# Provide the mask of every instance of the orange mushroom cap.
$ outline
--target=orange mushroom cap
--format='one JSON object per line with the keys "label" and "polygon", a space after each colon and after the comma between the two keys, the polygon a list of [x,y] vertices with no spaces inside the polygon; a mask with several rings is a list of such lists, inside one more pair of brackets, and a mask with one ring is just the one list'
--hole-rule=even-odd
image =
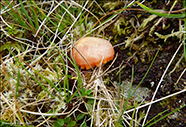
{"label": "orange mushroom cap", "polygon": [[[90,69],[91,67],[90,68],[89,63],[92,67],[97,66],[99,66],[101,62],[101,61],[103,57],[103,62],[104,64],[113,59],[114,57],[114,50],[112,44],[108,41],[107,40],[95,37],[85,37],[81,39],[75,44],[76,49],[74,48],[72,49],[71,54],[72,59],[75,60],[79,67],[80,66],[82,69],[87,68],[85,69]],[[82,58],[84,57],[87,61],[87,62]],[[81,55],[77,52],[79,51],[81,54]]]}

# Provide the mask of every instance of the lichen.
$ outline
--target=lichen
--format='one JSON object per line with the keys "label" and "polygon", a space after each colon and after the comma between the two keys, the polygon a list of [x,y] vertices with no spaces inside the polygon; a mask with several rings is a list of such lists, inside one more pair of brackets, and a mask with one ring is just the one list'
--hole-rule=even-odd
{"label": "lichen", "polygon": [[[11,60],[5,64],[5,68],[6,72],[2,70],[3,73],[8,73],[9,77],[9,80],[10,84],[4,85],[2,87],[2,94],[6,99],[11,100],[11,103],[14,108],[15,104],[15,99],[13,94],[14,94],[17,95],[16,99],[20,107],[27,105],[25,109],[30,110],[28,105],[32,102],[45,100],[50,98],[50,100],[44,102],[46,103],[43,106],[51,105],[49,109],[48,107],[47,110],[53,109],[57,112],[66,109],[65,94],[63,91],[60,92],[53,88],[50,83],[45,80],[46,77],[46,79],[50,80],[53,84],[58,84],[58,76],[56,72],[48,68],[44,68],[38,63],[32,68],[28,68],[27,71],[25,69],[18,65],[18,63],[12,60]],[[2,115],[1,119],[6,120],[7,120],[6,114],[10,111],[11,113],[11,110],[2,110],[1,115]],[[51,95],[49,95],[46,91],[47,89],[51,94],[55,95],[55,99],[52,99]],[[9,107],[8,103],[3,103],[3,107]],[[10,115],[8,121],[12,121],[11,119],[15,117],[13,114],[11,117]],[[38,84],[38,82],[43,86],[44,86],[46,90],[41,89],[43,88]],[[10,86],[11,86],[14,92],[14,93],[11,92]],[[34,105],[32,107],[33,111],[37,108],[33,109]],[[33,80],[34,77],[37,81]],[[45,78],[40,77],[42,76],[41,75],[45,77]]]}

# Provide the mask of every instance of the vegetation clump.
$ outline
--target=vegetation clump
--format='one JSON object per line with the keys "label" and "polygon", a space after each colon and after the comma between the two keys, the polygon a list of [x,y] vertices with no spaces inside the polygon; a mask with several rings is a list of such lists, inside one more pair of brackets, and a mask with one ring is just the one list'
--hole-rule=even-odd
{"label": "vegetation clump", "polygon": [[[0,88],[1,102],[1,117],[0,124],[11,126],[52,126],[56,127],[61,126],[134,126],[165,126],[176,125],[183,126],[186,124],[185,117],[186,111],[185,96],[185,82],[186,54],[185,43],[186,25],[185,0],[165,1],[124,1],[111,2],[93,1],[27,1],[11,1],[3,0],[1,3],[1,27],[0,58],[1,62],[0,66],[1,90]],[[86,70],[79,67],[76,62],[71,59],[70,54],[78,40],[86,37],[95,37],[105,39],[112,43],[115,54],[112,61],[105,63],[105,66],[96,67],[91,70]]]}

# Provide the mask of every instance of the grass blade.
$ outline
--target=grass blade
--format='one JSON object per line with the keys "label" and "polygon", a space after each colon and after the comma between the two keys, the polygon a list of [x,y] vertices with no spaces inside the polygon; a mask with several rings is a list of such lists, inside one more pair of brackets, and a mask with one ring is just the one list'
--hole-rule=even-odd
{"label": "grass blade", "polygon": [[44,90],[50,95],[51,95],[51,98],[52,96],[55,100],[55,96],[50,93],[37,79],[27,70],[25,66],[21,63],[17,57],[16,58],[12,51],[8,48],[7,49],[11,54],[14,58],[22,67],[31,77],[33,79],[40,85],[43,89]]}
{"label": "grass blade", "polygon": [[[186,38],[186,34],[184,32],[183,34],[183,46],[184,50],[185,62],[186,60],[186,41],[185,43]],[[184,31],[186,31],[186,18],[182,19],[184,20]],[[183,0],[183,8],[185,8],[186,6],[186,0]],[[184,9],[183,14],[185,14],[186,16],[186,13]]]}
{"label": "grass blade", "polygon": [[59,88],[56,87],[52,82],[52,81],[47,78],[34,69],[32,67],[32,71],[33,69],[35,73],[36,72],[38,75],[42,76],[40,77],[42,78],[46,81],[54,88],[59,92],[60,92]]}
{"label": "grass blade", "polygon": [[[168,116],[169,116],[175,112],[185,107],[186,105],[186,104],[184,105],[183,106],[178,108],[171,112],[163,116],[157,120],[152,123],[146,126],[149,127],[161,120],[167,117]],[[147,124],[146,122],[145,126]],[[165,109],[165,111],[166,111],[166,110]],[[149,123],[149,122],[148,121],[148,123]]]}
{"label": "grass blade", "polygon": [[142,79],[136,88],[131,95],[132,96],[136,91],[143,81],[147,75],[151,68],[159,52],[159,50],[158,50],[155,55],[147,71]]}
{"label": "grass blade", "polygon": [[24,6],[21,0],[19,1],[21,5],[21,12],[24,13],[29,23],[28,25],[30,26],[33,31],[37,31],[34,29],[34,25],[30,18],[30,17],[27,12],[27,11]]}
{"label": "grass blade", "polygon": [[64,85],[64,92],[66,97],[66,87],[68,91],[67,90],[67,95],[66,99],[69,98],[70,94],[69,96],[69,87],[68,76],[65,63],[63,59],[62,54],[60,54],[60,56],[63,66],[65,74]]}
{"label": "grass blade", "polygon": [[[79,89],[82,85],[83,84],[82,81],[81,76],[78,65],[76,64],[78,63],[73,62],[68,56],[68,55],[61,50],[56,44],[52,44],[50,40],[47,35],[43,35],[49,40],[50,44],[54,45],[54,47],[56,47],[62,55],[64,55],[70,62],[75,68],[77,72],[78,76],[77,80],[78,80],[77,90],[72,94],[74,95],[71,95],[71,96],[67,102],[68,103],[69,103],[79,90]],[[67,78],[69,77],[67,76],[66,76]]]}
{"label": "grass blade", "polygon": [[[57,24],[56,24],[46,15],[45,14],[36,4],[33,0],[32,2],[37,9],[43,14],[46,19],[48,19],[49,22],[53,24],[51,25],[53,25],[57,28],[63,32],[63,30],[59,27],[58,26]],[[43,19],[43,21],[44,21],[44,20]],[[46,21],[45,20],[45,22],[46,22]]]}
{"label": "grass blade", "polygon": [[136,2],[139,6],[148,12],[152,14],[154,14],[162,17],[169,18],[181,18],[179,19],[184,18],[186,17],[186,16],[183,12],[183,14],[171,14],[163,13],[155,11],[152,9],[151,9],[144,5],[138,2]]}
{"label": "grass blade", "polygon": [[127,99],[123,105],[122,113],[121,114],[118,120],[118,124],[121,124],[121,119],[123,115],[125,110],[126,110],[127,104],[131,96],[130,95],[133,81],[134,73],[134,67],[132,67],[132,73],[130,86],[129,93],[127,97]]}
{"label": "grass blade", "polygon": [[12,11],[8,12],[13,18],[14,19],[18,19],[16,21],[23,26],[26,27],[26,25],[23,19],[19,17],[21,16],[17,13],[15,13],[20,11],[17,10],[15,11],[12,6],[7,0],[6,2],[7,4],[11,10]]}
{"label": "grass blade", "polygon": [[[124,107],[120,116],[118,120],[118,123],[122,122],[121,121],[122,116],[124,112],[127,108],[126,109],[127,103],[132,96],[136,91],[143,81],[147,75],[150,70],[150,69],[152,66],[155,60],[155,59],[157,56],[159,52],[159,50],[158,50],[155,55],[155,56],[152,61],[150,66],[142,79],[136,88],[133,92],[134,93],[130,94],[131,92],[130,90],[129,93],[129,97],[128,95],[127,99],[124,104]],[[135,70],[132,70],[131,84],[131,86],[130,87],[132,86],[133,76],[134,71],[133,73],[133,71]],[[130,89],[131,89],[132,88],[130,88]]]}
{"label": "grass blade", "polygon": [[17,81],[16,86],[16,90],[15,95],[17,99],[18,96],[18,90],[20,79],[20,69],[18,69]]}
{"label": "grass blade", "polygon": [[27,4],[31,10],[31,11],[33,15],[33,19],[35,26],[36,30],[37,29],[39,28],[38,17],[36,13],[35,7],[34,10],[32,6],[30,6],[30,2],[29,4],[27,0],[26,2]]}
{"label": "grass blade", "polygon": [[164,113],[168,111],[169,109],[166,110],[160,113],[147,122],[144,126],[145,126],[152,121],[159,116],[160,116]]}
{"label": "grass blade", "polygon": [[54,59],[55,65],[55,70],[56,68],[57,77],[59,86],[60,90],[59,88],[60,92],[62,92],[62,90],[59,77],[57,65],[55,60]]}
{"label": "grass blade", "polygon": [[22,11],[20,12],[24,13],[29,22],[32,26],[34,26],[30,18],[30,17],[27,12],[22,2],[22,1],[19,0],[19,1],[21,5],[21,9]]}

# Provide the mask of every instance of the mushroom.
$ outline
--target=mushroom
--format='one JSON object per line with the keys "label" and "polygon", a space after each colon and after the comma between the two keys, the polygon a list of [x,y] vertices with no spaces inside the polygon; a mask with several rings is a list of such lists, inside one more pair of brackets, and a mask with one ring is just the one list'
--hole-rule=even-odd
{"label": "mushroom", "polygon": [[[89,69],[96,66],[99,66],[106,63],[114,58],[114,50],[112,44],[108,41],[107,40],[95,37],[85,37],[83,38],[82,38],[75,44],[73,49],[71,51],[71,56],[72,60],[76,62],[78,66],[80,66],[83,70],[84,68]],[[103,75],[101,68],[99,69],[92,72],[94,73],[84,73],[84,76],[81,77],[86,79],[83,79],[83,86],[85,86],[81,88],[84,88],[88,90],[92,90],[93,94],[96,97],[94,98],[101,97],[103,94],[105,98],[105,100],[103,101],[108,102],[108,104],[109,104],[111,108],[116,108],[114,100],[111,99],[113,95],[113,94],[109,93],[112,92],[105,86],[105,82],[103,80],[102,73]],[[100,125],[102,121],[100,120],[102,119],[99,114],[100,114],[102,100],[99,100],[98,104],[96,106],[97,99],[94,99],[93,109],[96,109],[95,114],[93,118],[93,120],[96,120],[95,126],[96,125]],[[106,104],[107,108],[109,106]],[[107,111],[110,112],[110,111],[111,110]]]}
{"label": "mushroom", "polygon": [[107,40],[95,37],[85,37],[81,39],[75,44],[75,48],[72,49],[71,54],[71,58],[76,61],[77,65],[81,67],[82,69],[87,68],[85,69],[90,69],[91,67],[95,67],[95,66],[99,67],[101,63],[101,60],[104,64],[106,63],[114,58],[114,50],[112,44],[108,41]]}

